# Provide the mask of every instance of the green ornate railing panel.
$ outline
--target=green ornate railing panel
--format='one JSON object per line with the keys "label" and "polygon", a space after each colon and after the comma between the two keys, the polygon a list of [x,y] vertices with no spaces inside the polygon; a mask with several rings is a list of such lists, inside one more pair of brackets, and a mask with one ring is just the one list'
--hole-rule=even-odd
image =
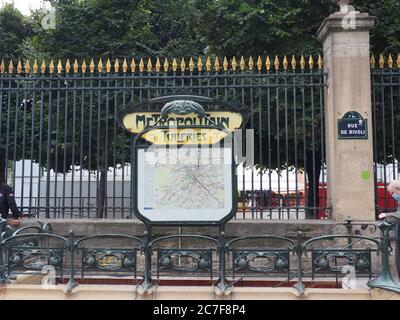
{"label": "green ornate railing panel", "polygon": [[[348,233],[320,236],[305,240],[300,232],[296,239],[269,235],[241,237],[225,241],[221,238],[190,234],[171,235],[148,240],[121,234],[105,234],[90,236],[76,240],[72,231],[68,238],[43,232],[39,227],[36,233],[17,232],[1,241],[0,281],[6,284],[17,275],[26,273],[43,274],[53,267],[55,277],[62,282],[65,277],[70,278],[65,291],[70,292],[85,278],[122,277],[136,280],[138,286],[142,286],[145,291],[149,291],[164,279],[198,278],[199,276],[208,277],[214,286],[224,292],[246,280],[257,279],[276,280],[275,288],[296,281],[295,287],[302,295],[306,287],[318,282],[331,281],[334,276],[339,287],[339,281],[349,272],[360,279],[366,279],[365,284],[372,288],[380,288],[400,293],[400,284],[393,279],[390,270],[389,259],[391,251],[389,231],[394,227],[385,221],[378,224],[381,234],[372,236],[357,234],[375,226],[352,224],[350,220],[344,225]],[[78,269],[82,272],[75,276]]]}

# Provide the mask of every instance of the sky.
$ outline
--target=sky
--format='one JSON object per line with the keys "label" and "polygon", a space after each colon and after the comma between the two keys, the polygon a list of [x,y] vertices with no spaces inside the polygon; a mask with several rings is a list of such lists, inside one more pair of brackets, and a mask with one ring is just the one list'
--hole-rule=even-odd
{"label": "sky", "polygon": [[[24,15],[29,15],[30,13],[30,9],[36,9],[42,7],[43,5],[46,1],[40,0],[0,0],[1,6],[2,6],[6,3],[10,3],[14,2],[15,7],[21,11]],[[49,5],[47,2],[46,6],[48,7]]]}

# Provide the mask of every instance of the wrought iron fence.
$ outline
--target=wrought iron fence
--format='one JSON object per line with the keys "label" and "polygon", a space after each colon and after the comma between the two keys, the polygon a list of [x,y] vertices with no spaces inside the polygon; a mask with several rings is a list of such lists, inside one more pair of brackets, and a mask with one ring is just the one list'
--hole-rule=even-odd
{"label": "wrought iron fence", "polygon": [[86,64],[75,61],[72,66],[69,61],[39,65],[19,62],[16,69],[11,60],[8,69],[2,61],[0,79],[0,171],[15,190],[16,201],[27,216],[53,218],[134,218],[132,207],[132,185],[135,178],[131,175],[132,151],[132,137],[122,130],[117,121],[118,112],[132,105],[147,99],[179,92],[204,95],[245,106],[250,116],[246,127],[254,129],[256,166],[249,168],[240,167],[238,172],[240,201],[236,218],[288,219],[325,218],[330,216],[326,194],[323,93],[325,84],[322,57],[315,63],[311,55],[307,60],[303,57],[299,60],[260,58],[254,62],[252,58],[236,60],[202,58],[178,61],[165,59],[162,65],[160,59],[136,62],[132,59],[129,66],[126,58],[122,63],[118,60]]}
{"label": "wrought iron fence", "polygon": [[[374,235],[360,235],[361,230],[367,229],[368,225],[353,224],[349,219],[345,225],[346,232],[305,239],[300,232],[294,239],[272,235],[246,236],[227,240],[228,236],[216,238],[208,236],[186,234],[162,236],[150,239],[146,236],[142,238],[121,234],[102,234],[89,236],[77,239],[72,231],[65,237],[54,234],[49,224],[39,226],[32,232],[33,227],[23,228],[12,233],[3,233],[0,242],[0,282],[7,283],[18,274],[44,274],[51,269],[59,284],[68,282],[67,293],[89,278],[98,279],[121,277],[143,287],[143,291],[148,291],[166,278],[178,280],[184,277],[192,279],[209,278],[209,283],[225,292],[252,279],[263,280],[274,280],[274,287],[293,285],[302,295],[305,289],[319,283],[335,281],[338,288],[349,270],[359,279],[364,279],[364,286],[383,288],[400,293],[400,284],[395,282],[390,274],[389,257],[391,250],[389,232],[394,225],[383,221],[378,225],[380,232]],[[370,225],[375,233],[377,225]]]}
{"label": "wrought iron fence", "polygon": [[373,125],[374,155],[375,170],[375,194],[377,214],[384,212],[397,211],[398,203],[391,196],[387,189],[388,183],[399,178],[400,140],[399,127],[400,115],[400,53],[397,59],[396,68],[392,54],[387,57],[380,55],[377,69],[375,57],[372,55],[371,62],[372,95]]}

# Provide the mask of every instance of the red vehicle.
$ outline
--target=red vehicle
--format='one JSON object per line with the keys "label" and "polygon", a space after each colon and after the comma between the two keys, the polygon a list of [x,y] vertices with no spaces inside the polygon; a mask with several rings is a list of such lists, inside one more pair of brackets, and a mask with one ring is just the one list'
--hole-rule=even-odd
{"label": "red vehicle", "polygon": [[391,195],[387,190],[387,188],[388,184],[385,185],[384,183],[378,183],[377,186],[376,195],[377,199],[376,200],[376,204],[377,214],[379,214],[386,211],[387,212],[393,212],[397,210],[398,206],[398,201],[395,201]]}
{"label": "red vehicle", "polygon": [[[398,201],[395,201],[387,190],[388,184],[380,183],[377,184],[376,197],[377,197],[376,202],[376,207],[377,215],[383,212],[393,212],[397,210],[398,206]],[[325,183],[325,187],[320,183],[319,190],[319,208],[326,208],[328,205],[327,187]],[[318,218],[321,219],[324,217],[324,210],[320,210],[318,214]]]}

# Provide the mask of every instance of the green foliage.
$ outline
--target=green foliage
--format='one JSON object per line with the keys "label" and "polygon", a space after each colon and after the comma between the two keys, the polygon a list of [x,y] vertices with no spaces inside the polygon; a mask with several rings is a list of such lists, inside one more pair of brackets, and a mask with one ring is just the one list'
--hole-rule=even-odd
{"label": "green foliage", "polygon": [[375,16],[377,19],[377,24],[371,32],[371,51],[375,53],[384,53],[386,54],[395,52],[397,54],[400,50],[400,17],[398,13],[400,12],[400,2],[397,0],[355,0],[353,4],[360,12],[368,12],[371,16]]}
{"label": "green foliage", "polygon": [[48,13],[40,9],[33,14],[33,23],[36,33],[32,38],[32,45],[36,51],[41,52],[49,58],[69,58],[86,59],[104,57],[119,57],[167,55],[182,55],[199,52],[200,43],[195,37],[189,16],[182,15],[182,12],[190,11],[190,2],[179,0],[156,1],[152,0],[128,0],[110,1],[96,0],[76,1],[51,1],[52,5],[56,11],[56,29],[41,30],[41,20]]}
{"label": "green foliage", "polygon": [[32,31],[29,19],[20,13],[21,12],[14,8],[14,4],[5,4],[0,10],[0,55],[2,59],[14,59],[18,58],[22,56],[22,48],[21,46],[24,40],[28,38],[32,35]]}
{"label": "green foliage", "polygon": [[231,0],[209,1],[197,0],[195,4],[197,15],[196,25],[198,34],[209,47],[209,51],[217,54],[231,56],[236,55],[281,54],[317,53],[322,48],[315,37],[316,31],[323,20],[329,13],[329,5],[327,1],[323,2],[310,0],[283,0],[279,1],[273,0],[257,0],[249,1]]}

